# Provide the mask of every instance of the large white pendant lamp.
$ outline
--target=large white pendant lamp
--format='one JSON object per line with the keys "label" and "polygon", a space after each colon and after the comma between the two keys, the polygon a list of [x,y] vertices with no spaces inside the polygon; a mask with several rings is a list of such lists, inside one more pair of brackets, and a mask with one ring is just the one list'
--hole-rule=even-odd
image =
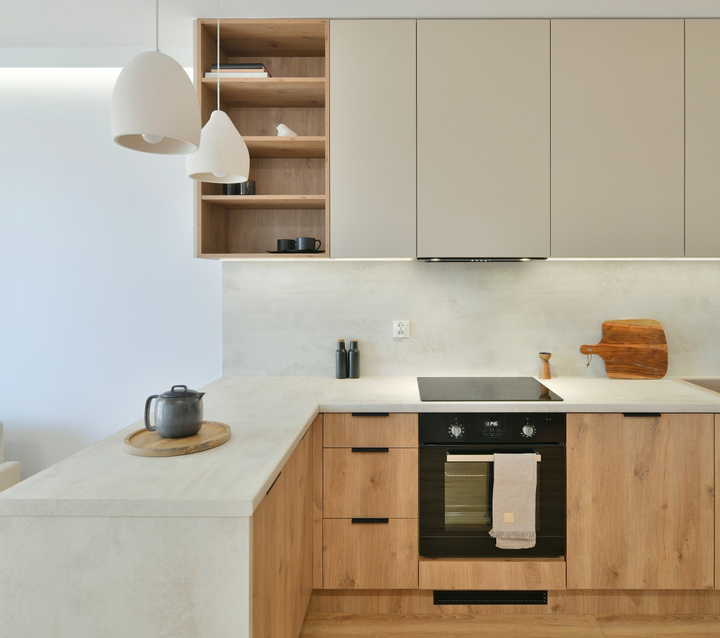
{"label": "large white pendant lamp", "polygon": [[196,151],[200,142],[201,116],[197,95],[189,76],[177,61],[159,51],[159,0],[156,0],[156,50],[142,53],[132,58],[119,75],[113,90],[111,112],[111,126],[113,139],[117,144],[138,151],[160,154],[187,154]]}
{"label": "large white pendant lamp", "polygon": [[202,129],[199,150],[186,158],[186,166],[188,177],[197,181],[228,184],[244,182],[248,179],[250,163],[249,153],[245,142],[226,113],[220,110],[220,4],[218,0],[217,35],[217,108],[211,115],[208,121]]}

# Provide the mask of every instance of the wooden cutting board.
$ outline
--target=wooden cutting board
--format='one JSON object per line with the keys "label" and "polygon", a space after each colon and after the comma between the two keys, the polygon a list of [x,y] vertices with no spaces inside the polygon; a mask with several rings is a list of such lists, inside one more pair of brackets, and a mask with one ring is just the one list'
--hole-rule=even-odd
{"label": "wooden cutting board", "polygon": [[160,437],[157,432],[140,429],[128,435],[124,440],[125,450],[131,454],[141,456],[164,457],[190,454],[199,452],[216,447],[229,440],[231,433],[231,427],[219,422],[203,421],[200,431],[193,436],[173,439]]}
{"label": "wooden cutting board", "polygon": [[597,345],[582,345],[580,350],[583,354],[598,355],[604,360],[607,376],[611,378],[626,379],[658,379],[664,377],[667,371],[668,363],[667,343],[664,331],[660,323],[652,319],[609,320],[602,324],[602,339]]}

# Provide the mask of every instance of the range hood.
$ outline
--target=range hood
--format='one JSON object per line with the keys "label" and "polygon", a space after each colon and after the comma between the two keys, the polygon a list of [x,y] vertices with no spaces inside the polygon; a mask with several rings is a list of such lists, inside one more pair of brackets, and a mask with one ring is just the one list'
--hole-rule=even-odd
{"label": "range hood", "polygon": [[437,257],[433,258],[427,257],[418,257],[417,260],[432,263],[475,262],[479,263],[496,262],[523,262],[539,260],[546,260],[547,257],[471,257],[445,257],[441,258]]}

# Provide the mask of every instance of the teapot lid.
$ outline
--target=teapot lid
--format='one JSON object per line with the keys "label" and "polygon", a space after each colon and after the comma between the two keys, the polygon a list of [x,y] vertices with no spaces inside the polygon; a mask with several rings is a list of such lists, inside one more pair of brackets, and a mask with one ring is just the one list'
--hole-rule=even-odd
{"label": "teapot lid", "polygon": [[159,396],[169,398],[175,398],[192,396],[197,394],[196,390],[189,389],[184,385],[173,385],[170,391],[164,392]]}

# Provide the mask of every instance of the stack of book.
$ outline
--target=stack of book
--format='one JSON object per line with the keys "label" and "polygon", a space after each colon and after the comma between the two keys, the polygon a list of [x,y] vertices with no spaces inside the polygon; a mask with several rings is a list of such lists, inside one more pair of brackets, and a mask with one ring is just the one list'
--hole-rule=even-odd
{"label": "stack of book", "polygon": [[261,63],[220,63],[218,72],[218,65],[214,63],[212,66],[213,71],[205,73],[204,78],[236,78],[262,78],[271,77],[266,67]]}

